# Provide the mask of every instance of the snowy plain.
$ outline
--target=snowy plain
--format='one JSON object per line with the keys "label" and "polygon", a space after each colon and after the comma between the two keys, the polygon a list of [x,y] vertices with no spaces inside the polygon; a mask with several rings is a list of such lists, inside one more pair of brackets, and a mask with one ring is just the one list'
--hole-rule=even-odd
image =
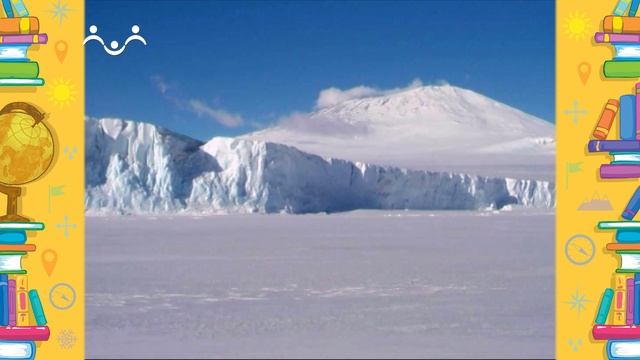
{"label": "snowy plain", "polygon": [[552,358],[554,353],[554,210],[525,209],[510,211],[359,211],[327,215],[262,215],[87,217],[86,357],[93,358],[141,357],[145,358],[302,357],[397,357]]}

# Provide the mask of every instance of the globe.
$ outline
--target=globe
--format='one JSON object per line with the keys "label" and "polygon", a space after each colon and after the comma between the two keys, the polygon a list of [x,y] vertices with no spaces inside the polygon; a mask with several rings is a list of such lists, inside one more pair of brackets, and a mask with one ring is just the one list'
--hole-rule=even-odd
{"label": "globe", "polygon": [[34,181],[44,174],[52,163],[54,155],[54,140],[51,132],[43,122],[35,120],[31,115],[20,112],[11,112],[0,115],[0,183],[7,185],[22,185]]}

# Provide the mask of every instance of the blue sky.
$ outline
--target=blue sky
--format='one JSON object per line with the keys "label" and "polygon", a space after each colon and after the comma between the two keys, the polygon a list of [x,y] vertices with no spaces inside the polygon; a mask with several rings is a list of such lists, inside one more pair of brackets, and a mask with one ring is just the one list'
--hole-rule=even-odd
{"label": "blue sky", "polygon": [[514,1],[322,2],[318,1],[276,2],[269,1],[241,2],[148,0],[136,1],[86,0],[87,34],[89,25],[98,25],[98,32],[109,44],[113,39],[121,43],[131,34],[131,25],[138,24],[149,46],[131,42],[122,56],[108,56],[97,42],[86,44],[87,115],[98,117],[117,117],[155,123],[199,139],[242,134],[274,123],[292,112],[313,110],[320,91],[332,87],[347,89],[361,85],[383,89],[406,86],[416,78],[427,84],[443,81],[481,93],[549,121],[553,121],[555,96],[554,1]]}

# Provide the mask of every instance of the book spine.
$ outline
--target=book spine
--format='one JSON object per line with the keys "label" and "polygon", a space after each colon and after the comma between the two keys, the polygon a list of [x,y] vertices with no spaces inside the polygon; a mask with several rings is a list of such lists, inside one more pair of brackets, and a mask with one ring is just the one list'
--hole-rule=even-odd
{"label": "book spine", "polygon": [[604,62],[603,69],[603,75],[608,78],[635,78],[640,77],[640,61],[629,60],[625,61],[614,61],[608,60]]}
{"label": "book spine", "polygon": [[4,9],[5,15],[6,13],[7,18],[14,18],[14,15],[10,0],[2,0],[2,4]]}
{"label": "book spine", "polygon": [[0,327],[0,339],[10,341],[47,341],[50,336],[50,329],[46,326],[26,326],[10,327]]}
{"label": "book spine", "polygon": [[634,278],[630,276],[627,280],[627,306],[625,322],[626,325],[632,325],[634,320],[635,298]]}
{"label": "book spine", "polygon": [[16,318],[17,326],[29,326],[29,309],[28,302],[29,304],[28,293],[28,277],[24,275],[20,275],[15,277],[16,283]]}
{"label": "book spine", "polygon": [[609,99],[605,105],[602,111],[599,119],[595,129],[593,132],[593,136],[597,139],[602,140],[606,139],[616,116],[620,107],[619,101],[615,99]]}
{"label": "book spine", "polygon": [[620,97],[620,105],[619,134],[621,140],[636,140],[636,95],[624,95]]}
{"label": "book spine", "polygon": [[618,34],[598,32],[594,36],[594,41],[597,43],[636,43],[640,42],[640,34]]}
{"label": "book spine", "polygon": [[604,164],[600,166],[600,178],[605,179],[625,179],[640,178],[640,165],[622,164],[610,165],[612,164]]}
{"label": "book spine", "polygon": [[36,34],[34,35],[0,35],[0,44],[46,44],[48,41],[48,34]]}
{"label": "book spine", "polygon": [[635,128],[636,132],[635,137],[636,140],[640,139],[640,83],[636,83],[635,90],[635,122]]}
{"label": "book spine", "polygon": [[633,220],[633,219],[637,213],[640,208],[640,185],[635,191],[629,201],[625,209],[622,214],[622,217],[627,220]]}
{"label": "book spine", "polygon": [[30,61],[32,62],[0,62],[0,78],[37,78],[39,73],[39,67],[37,62]]}
{"label": "book spine", "polygon": [[613,16],[609,15],[603,19],[603,32],[608,33],[630,33],[635,34],[640,33],[640,18],[636,17],[617,16]]}
{"label": "book spine", "polygon": [[634,306],[633,323],[635,325],[640,325],[640,273],[636,273],[635,275],[634,273]]}
{"label": "book spine", "polygon": [[8,298],[8,275],[4,274],[0,274],[0,325],[5,326],[9,326],[9,319]]}
{"label": "book spine", "polygon": [[614,15],[619,16],[623,16],[627,11],[631,2],[631,0],[619,0],[613,12]]}
{"label": "book spine", "polygon": [[38,18],[34,17],[23,17],[21,18],[0,18],[0,34],[2,35],[27,34],[31,35],[38,34],[39,30],[39,23]]}
{"label": "book spine", "polygon": [[602,296],[596,318],[595,323],[601,325],[605,324],[610,310],[611,305],[614,295],[613,289],[607,288],[604,292]]}
{"label": "book spine", "polygon": [[12,4],[19,18],[20,17],[28,17],[29,13],[23,1],[24,0],[11,0],[11,4]]}
{"label": "book spine", "polygon": [[640,0],[632,0],[629,10],[628,16],[636,16],[638,9],[640,5]]}
{"label": "book spine", "polygon": [[613,325],[626,325],[626,299],[627,301],[626,290],[627,281],[628,275],[616,274],[614,278],[615,290],[614,289],[613,314]]}
{"label": "book spine", "polygon": [[9,326],[16,326],[16,283],[14,279],[10,279],[8,283],[8,301],[9,307],[8,305],[9,311]]}
{"label": "book spine", "polygon": [[47,325],[47,321],[44,312],[37,290],[33,289],[29,291],[29,297],[32,310],[38,326],[43,326]]}
{"label": "book spine", "polygon": [[591,152],[640,152],[640,141],[608,140],[590,140],[588,144],[588,151]]}

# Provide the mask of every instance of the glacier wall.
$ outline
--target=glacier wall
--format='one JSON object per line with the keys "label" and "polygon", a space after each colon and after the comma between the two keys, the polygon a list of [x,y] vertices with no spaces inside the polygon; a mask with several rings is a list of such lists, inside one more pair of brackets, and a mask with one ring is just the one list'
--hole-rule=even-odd
{"label": "glacier wall", "polygon": [[555,206],[555,190],[553,182],[484,177],[440,172],[414,171],[325,158],[305,153],[287,145],[266,142],[227,138],[215,138],[206,144],[153,125],[115,119],[86,120],[86,189],[85,206],[88,213],[126,213],[139,214],[189,212],[298,213],[347,211],[357,209],[471,209],[500,208],[512,204],[547,208]]}

